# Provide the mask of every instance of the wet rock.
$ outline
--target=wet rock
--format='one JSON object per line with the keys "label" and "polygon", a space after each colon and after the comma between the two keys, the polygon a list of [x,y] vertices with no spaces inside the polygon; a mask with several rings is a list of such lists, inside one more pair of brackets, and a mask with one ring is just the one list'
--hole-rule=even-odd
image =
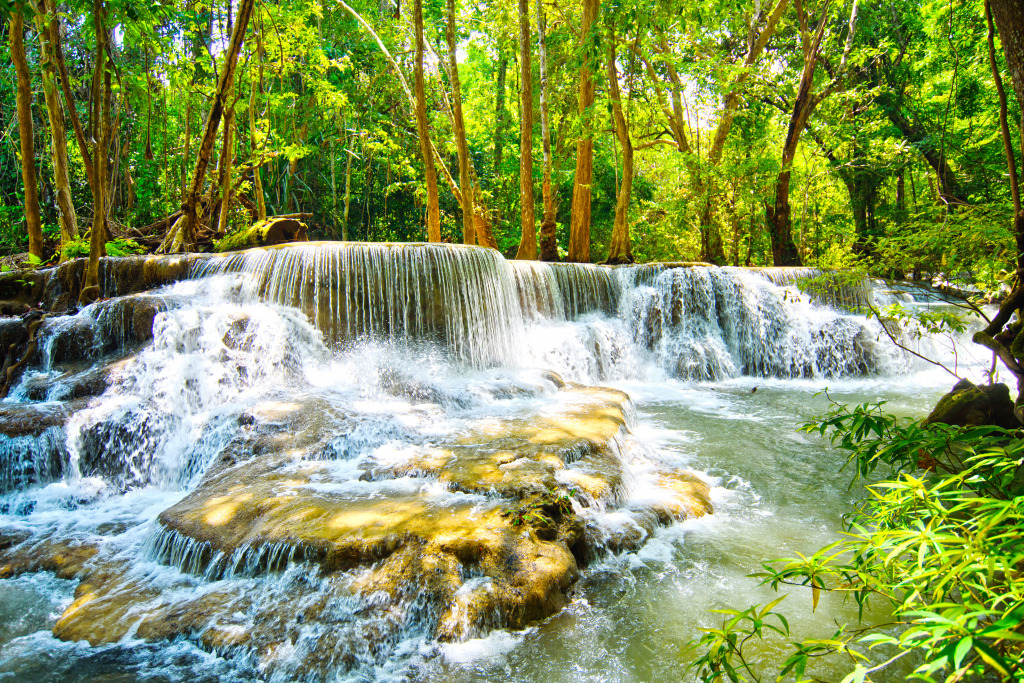
{"label": "wet rock", "polygon": [[[99,278],[100,294],[102,298],[116,297],[149,290],[188,278],[193,264],[206,258],[200,254],[183,255],[108,257],[99,260]],[[77,307],[87,259],[75,259],[64,263],[54,268],[41,271],[46,279],[41,298],[46,309],[52,312],[73,312]]]}
{"label": "wet rock", "polygon": [[55,427],[62,428],[74,407],[57,404],[36,405],[32,404],[4,403],[0,405],[0,433],[9,437],[38,436],[48,429]]}
{"label": "wet rock", "polygon": [[1014,405],[1007,385],[1000,383],[989,385],[975,385],[966,379],[958,382],[949,393],[942,397],[927,418],[923,421],[923,425],[938,423],[960,426],[994,425],[1009,429],[1020,428],[1021,424],[1014,414]]}
{"label": "wet rock", "polygon": [[96,328],[93,320],[86,318],[71,317],[52,321],[47,327],[54,331],[44,330],[44,334],[48,335],[46,346],[51,363],[62,363],[70,361],[85,360],[89,359],[93,356],[96,345]]}
{"label": "wet rock", "polygon": [[0,404],[0,493],[21,490],[33,485],[43,484],[58,480],[65,474],[69,458],[64,427],[68,417],[76,406],[18,404]]}
{"label": "wet rock", "polygon": [[375,479],[413,475],[435,477],[453,490],[469,493],[493,493],[512,500],[545,493],[560,486],[573,486],[595,501],[614,502],[621,499],[624,493],[623,468],[619,440],[626,431],[627,395],[612,389],[571,387],[563,392],[566,397],[580,399],[575,402],[570,400],[557,411],[524,419],[510,419],[483,425],[468,431],[453,441],[439,444],[436,448],[392,464],[379,464],[368,472],[368,478]]}
{"label": "wet rock", "polygon": [[79,539],[27,536],[24,532],[0,530],[0,579],[13,577],[26,573],[45,571],[53,572],[58,578],[69,579],[81,578],[99,551],[97,545]]}
{"label": "wet rock", "polygon": [[[239,657],[284,679],[317,677],[379,661],[414,633],[448,642],[478,636],[494,628],[519,628],[562,609],[579,574],[579,561],[591,555],[581,506],[612,507],[624,496],[627,476],[621,442],[628,425],[629,397],[617,391],[566,386],[553,408],[510,422],[479,421],[472,428],[395,456],[394,462],[375,454],[372,442],[356,446],[358,424],[325,401],[303,397],[254,405],[240,417],[238,434],[190,493],[160,515],[150,557],[182,571],[171,575],[140,570],[102,555],[77,564],[80,587],[53,631],[61,639],[114,643],[127,635],[149,640],[187,638]],[[635,538],[618,540],[617,548],[638,547],[657,525],[706,511],[706,486],[694,477],[666,472],[658,503],[622,512],[647,521]],[[276,575],[259,582],[218,580]],[[183,589],[207,581],[204,590]]]}

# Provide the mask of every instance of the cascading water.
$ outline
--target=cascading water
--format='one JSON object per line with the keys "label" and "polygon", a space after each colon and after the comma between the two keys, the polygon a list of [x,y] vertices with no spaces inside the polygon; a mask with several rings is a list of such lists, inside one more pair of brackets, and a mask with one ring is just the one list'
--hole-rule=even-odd
{"label": "cascading water", "polygon": [[[36,356],[0,408],[0,612],[28,601],[38,605],[17,632],[0,631],[0,675],[43,680],[91,680],[121,670],[142,679],[189,679],[211,666],[214,680],[337,680],[474,678],[461,662],[498,662],[538,650],[538,640],[557,643],[561,619],[575,638],[585,638],[608,587],[649,585],[644,566],[678,567],[673,543],[749,511],[765,512],[749,481],[757,479],[716,446],[717,430],[785,421],[787,387],[819,388],[825,380],[865,388],[913,370],[912,362],[888,342],[877,322],[817,303],[787,274],[690,265],[618,267],[505,261],[494,250],[448,245],[308,244],[215,256],[105,262],[109,299],[44,322]],[[809,442],[795,442],[790,425],[759,452],[818,452]],[[59,272],[45,286],[54,301],[68,291]],[[710,509],[708,488],[718,511],[703,527],[693,520]],[[624,393],[592,386],[611,383],[639,400],[639,416]],[[555,613],[562,615],[540,627],[510,632]],[[138,293],[132,277],[163,286]],[[511,678],[484,664],[483,678]],[[669,681],[673,667],[645,678]],[[55,653],[40,668],[38,652]],[[39,570],[61,578],[38,581]]]}

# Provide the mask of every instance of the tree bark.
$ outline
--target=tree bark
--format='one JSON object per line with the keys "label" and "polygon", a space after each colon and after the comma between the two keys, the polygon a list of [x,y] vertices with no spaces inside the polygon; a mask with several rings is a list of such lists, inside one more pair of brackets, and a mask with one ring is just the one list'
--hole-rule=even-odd
{"label": "tree bark", "polygon": [[35,161],[34,134],[31,107],[32,102],[31,87],[31,78],[25,53],[24,36],[23,5],[19,3],[12,10],[9,31],[10,56],[16,72],[16,96],[24,193],[24,212],[27,229],[30,254],[41,261],[43,257],[43,241]]}
{"label": "tree bark", "polygon": [[204,127],[203,137],[198,151],[196,164],[183,208],[183,214],[180,220],[180,235],[174,235],[174,228],[161,246],[160,251],[166,254],[183,248],[187,250],[195,247],[197,221],[197,206],[204,182],[217,131],[224,111],[224,107],[233,81],[239,55],[254,5],[254,0],[241,0],[227,51],[212,105]]}
{"label": "tree bark", "polygon": [[96,141],[93,150],[94,171],[93,202],[93,218],[90,235],[89,257],[83,277],[83,283],[79,298],[80,303],[84,305],[95,301],[100,295],[98,266],[100,257],[104,255],[107,232],[107,197],[108,157],[111,134],[111,65],[107,46],[109,36],[105,21],[103,0],[94,0],[93,9],[96,44],[96,58],[92,84],[94,100],[90,126]]}
{"label": "tree bark", "polygon": [[217,232],[218,237],[223,237],[227,232],[230,209],[230,196],[232,184],[232,172],[234,153],[235,120],[234,89],[233,84],[229,88],[228,97],[230,103],[225,115],[221,157],[221,171],[220,176],[221,198]]}
{"label": "tree bark", "polygon": [[540,78],[540,112],[544,169],[542,190],[543,204],[543,217],[540,231],[539,256],[542,261],[557,261],[556,208],[552,187],[552,161],[548,98],[547,51],[546,46],[546,21],[542,0],[536,0]]}
{"label": "tree bark", "polygon": [[1000,37],[1009,73],[1011,77],[1011,83],[1019,104],[1024,108],[1024,0],[990,0],[991,12]]}
{"label": "tree bark", "polygon": [[[1003,2],[1002,15],[996,14],[995,9],[1001,0],[986,0],[985,9],[988,32],[988,57],[999,100],[999,121],[1008,171],[1009,186],[1014,210],[1014,233],[1017,253],[1018,287],[1022,286],[1021,279],[1024,275],[1024,209],[1022,205],[1020,185],[1008,120],[1008,103],[1002,79],[999,72],[995,54],[993,18],[1002,18],[1003,22],[1000,26],[1000,34],[1012,80],[1022,79],[1020,85],[1024,86],[1023,55],[1016,55],[1017,73],[1010,61],[1012,51],[1024,48],[1024,15],[1006,16],[1006,5],[1020,5],[1016,11],[1024,11],[1024,2]],[[1024,88],[1017,90],[1018,83],[1014,82],[1014,87],[1020,104],[1024,105]],[[1020,154],[1024,157],[1024,140]],[[1024,129],[1020,133],[1024,139]]]}
{"label": "tree bark", "polygon": [[458,72],[457,53],[455,0],[447,0],[447,18],[446,37],[449,60],[450,83],[452,91],[452,107],[453,123],[459,168],[459,186],[462,194],[463,240],[465,244],[477,244],[473,191],[470,178],[471,173],[469,153],[462,108],[461,86]]}
{"label": "tree bark", "polygon": [[622,179],[617,198],[614,222],[607,263],[612,264],[633,263],[633,258],[631,248],[628,215],[634,173],[633,160],[633,147],[626,118],[623,112],[616,63],[616,39],[613,27],[609,27],[607,37],[608,69],[608,84],[616,135],[623,155]]}
{"label": "tree bark", "polygon": [[[53,36],[60,30],[56,13],[50,11],[45,0],[40,0],[36,20],[41,50],[42,82],[51,135],[51,152],[57,203],[58,207],[62,246],[72,240],[78,237],[77,217],[71,195],[68,167],[68,156],[66,122],[57,91],[57,70],[55,65]],[[63,260],[63,248],[60,259]]]}
{"label": "tree bark", "polygon": [[537,260],[537,251],[533,180],[533,100],[532,81],[531,34],[529,22],[529,0],[518,0],[519,22],[521,106],[520,133],[520,193],[521,215],[521,239],[516,255],[516,259]]}
{"label": "tree bark", "polygon": [[[813,38],[809,38],[804,27],[808,22],[801,16],[801,29],[804,63],[782,153],[782,167],[776,181],[774,205],[766,205],[766,215],[772,250],[774,266],[802,266],[798,249],[793,240],[790,198],[790,188],[792,165],[795,159],[800,136],[819,101],[812,93],[819,50],[827,19],[827,12],[830,3],[826,0],[821,10],[821,16]],[[855,3],[849,29],[853,32],[856,9]],[[798,2],[797,11],[802,12],[802,7]]]}
{"label": "tree bark", "polygon": [[494,176],[500,179],[503,157],[505,122],[506,117],[505,106],[507,71],[508,59],[502,50],[499,41],[499,61],[497,87],[495,97],[495,109],[496,119],[493,137],[494,155]]}
{"label": "tree bark", "polygon": [[568,262],[590,262],[590,227],[593,164],[592,109],[594,102],[594,84],[592,68],[592,27],[599,9],[599,0],[582,0],[582,12],[580,48],[583,59],[580,69],[578,99],[578,113],[581,120],[583,132],[577,143],[577,150],[571,216]]}
{"label": "tree bark", "polygon": [[424,162],[427,197],[427,224],[428,242],[440,242],[440,227],[439,203],[435,165],[430,141],[426,108],[424,77],[424,54],[423,17],[422,0],[414,0],[415,52],[415,107],[420,150]]}
{"label": "tree bark", "polygon": [[94,167],[90,147],[86,139],[85,134],[75,107],[75,102],[70,84],[70,80],[63,53],[59,24],[59,20],[50,23],[52,28],[50,36],[55,63],[59,76],[59,80],[68,117],[71,121],[90,188],[94,191]]}
{"label": "tree bark", "polygon": [[356,136],[353,134],[346,150],[345,186],[344,207],[342,230],[342,239],[347,242],[350,238],[349,233],[350,206],[351,200],[351,177],[352,159],[354,155],[352,148],[354,144]]}

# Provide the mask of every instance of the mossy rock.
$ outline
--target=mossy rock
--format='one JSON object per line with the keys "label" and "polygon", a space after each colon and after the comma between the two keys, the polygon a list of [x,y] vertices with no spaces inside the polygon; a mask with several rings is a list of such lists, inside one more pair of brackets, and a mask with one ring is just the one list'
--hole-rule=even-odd
{"label": "mossy rock", "polygon": [[240,231],[231,234],[218,241],[215,245],[215,252],[224,252],[242,250],[256,247],[269,246],[290,242],[307,242],[307,226],[301,221],[291,218],[268,218]]}
{"label": "mossy rock", "polygon": [[978,386],[967,380],[960,380],[950,392],[941,398],[931,413],[924,421],[924,425],[939,423],[960,426],[994,425],[1009,429],[1019,428],[1021,424],[1014,414],[1014,405],[1007,385],[1002,383]]}

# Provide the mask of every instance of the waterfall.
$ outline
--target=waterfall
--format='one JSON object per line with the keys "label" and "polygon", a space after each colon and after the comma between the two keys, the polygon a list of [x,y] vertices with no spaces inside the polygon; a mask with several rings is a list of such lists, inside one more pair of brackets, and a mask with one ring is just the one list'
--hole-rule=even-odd
{"label": "waterfall", "polygon": [[250,300],[262,300],[302,309],[329,342],[342,342],[364,337],[386,337],[439,342],[453,354],[479,367],[511,358],[519,340],[522,316],[515,294],[512,269],[496,251],[472,246],[429,244],[311,243],[279,248],[258,249],[212,258],[196,265],[195,278],[218,273],[245,273],[244,296]]}
{"label": "waterfall", "polygon": [[[5,403],[15,425],[39,420],[28,409],[43,402],[78,402],[60,419],[45,422],[47,428],[0,437],[0,490],[16,490],[69,476],[104,478],[118,491],[154,483],[175,488],[195,480],[230,439],[240,414],[255,401],[308,385],[357,388],[366,394],[468,409],[477,400],[447,379],[456,363],[471,369],[531,367],[555,370],[568,380],[589,383],[660,376],[692,381],[714,381],[742,375],[787,378],[854,376],[905,371],[906,361],[881,335],[877,322],[820,303],[823,289],[806,296],[794,286],[816,273],[807,269],[740,269],[691,264],[657,264],[618,267],[505,260],[494,250],[459,245],[310,243],[220,255],[106,260],[101,274],[109,294],[124,293],[85,307],[74,315],[52,316],[42,325],[37,355]],[[64,296],[77,266],[67,263],[45,275],[50,298]],[[133,294],[140,286],[169,282],[178,283]],[[4,335],[17,339],[15,325]]]}
{"label": "waterfall", "polygon": [[[617,266],[507,261],[493,249],[447,244],[306,243],[226,254],[103,260],[101,268],[103,299],[69,314],[51,314],[39,326],[37,349],[0,408],[0,522],[14,522],[18,536],[0,536],[0,566],[23,538],[29,564],[89,582],[97,571],[96,596],[67,610],[53,634],[69,641],[96,637],[95,618],[113,626],[99,635],[120,643],[193,642],[258,668],[267,680],[336,680],[338,671],[374,672],[422,650],[542,620],[563,607],[582,566],[639,549],[659,528],[712,512],[711,479],[688,471],[686,457],[646,444],[629,396],[613,386],[662,388],[727,396],[735,387],[691,388],[696,383],[740,377],[827,378],[903,372],[908,364],[874,322],[818,292],[801,291],[811,271],[721,268],[700,264]],[[74,299],[80,261],[36,274],[32,292],[57,310]],[[23,320],[0,323],[0,336],[11,349],[28,340]]]}

